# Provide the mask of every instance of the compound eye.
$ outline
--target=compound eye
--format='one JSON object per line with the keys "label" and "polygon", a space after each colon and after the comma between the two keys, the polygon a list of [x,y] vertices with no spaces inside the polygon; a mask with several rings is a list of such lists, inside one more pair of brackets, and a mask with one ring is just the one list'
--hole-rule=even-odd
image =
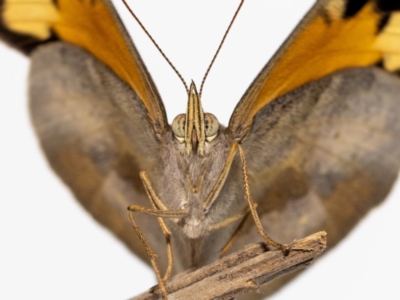
{"label": "compound eye", "polygon": [[179,143],[183,143],[184,142],[185,132],[185,127],[186,115],[184,114],[180,114],[176,116],[172,123],[172,130],[176,139],[177,139]]}
{"label": "compound eye", "polygon": [[209,113],[205,113],[204,117],[205,125],[205,130],[206,140],[209,142],[213,141],[217,136],[219,127],[219,123],[217,119],[214,115]]}

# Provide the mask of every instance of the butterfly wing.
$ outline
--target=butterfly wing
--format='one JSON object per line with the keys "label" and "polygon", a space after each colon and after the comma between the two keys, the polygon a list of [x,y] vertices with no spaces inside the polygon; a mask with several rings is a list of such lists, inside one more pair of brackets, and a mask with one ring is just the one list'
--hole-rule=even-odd
{"label": "butterfly wing", "polygon": [[[352,1],[319,1],[258,76],[235,109],[228,128],[237,140],[241,141],[247,159],[252,197],[259,204],[257,209],[266,232],[278,242],[287,243],[322,229],[328,231],[329,249],[340,241],[368,211],[385,199],[398,175],[400,164],[399,138],[400,134],[398,95],[400,91],[400,80],[396,72],[400,67],[400,1]],[[261,240],[249,219],[236,243],[236,249],[252,241]],[[290,279],[286,277],[265,287],[264,295],[272,292]]]}
{"label": "butterfly wing", "polygon": [[[1,16],[0,37],[14,47],[32,56],[32,64],[30,78],[30,103],[33,122],[43,148],[52,167],[70,188],[82,204],[94,217],[118,236],[138,255],[147,259],[141,244],[130,227],[127,215],[127,207],[131,204],[150,206],[139,177],[139,171],[145,169],[150,173],[156,163],[156,150],[159,142],[157,137],[169,130],[163,105],[156,88],[139,55],[118,17],[111,3],[106,0],[83,1],[79,0],[39,1],[20,1],[0,0]],[[164,239],[155,222],[147,223],[148,217],[138,216],[138,222],[155,245]]]}
{"label": "butterfly wing", "polygon": [[39,1],[24,1],[0,0],[0,5],[2,9],[0,29],[0,37],[8,43],[24,52],[29,53],[41,44],[57,40],[61,40],[82,47],[107,66],[134,90],[146,108],[151,122],[156,132],[162,132],[167,126],[167,122],[164,107],[157,90],[138,53],[110,1],[106,0],[81,1],[75,0],[67,0],[53,1],[49,0]]}
{"label": "butterfly wing", "polygon": [[400,69],[400,1],[379,0],[381,1],[369,0],[358,1],[354,0],[320,0],[313,7],[257,77],[238,104],[230,120],[229,129],[236,139],[241,140],[248,134],[254,117],[260,109],[275,99],[305,84],[319,79],[334,72],[345,68],[367,66],[381,64],[386,70],[393,71]]}
{"label": "butterfly wing", "polygon": [[[143,109],[129,107],[128,100],[116,104],[116,99],[109,101],[117,106],[99,109],[98,114],[90,115],[98,108],[94,99],[108,96],[108,89],[102,88],[102,83],[115,82],[106,71],[101,70],[93,77],[92,68],[102,68],[82,53],[77,53],[75,49],[57,48],[53,64],[64,68],[68,65],[72,65],[82,72],[79,63],[71,61],[64,64],[63,51],[76,55],[84,61],[89,70],[83,78],[99,91],[82,100],[85,106],[74,109],[70,99],[71,107],[58,106],[56,115],[52,115],[52,97],[56,99],[71,90],[57,89],[47,100],[31,102],[35,114],[39,114],[48,106],[49,110],[42,112],[43,116],[50,115],[53,122],[64,122],[63,113],[77,123],[67,123],[76,128],[60,132],[37,120],[36,126],[52,165],[68,184],[74,184],[75,194],[81,199],[89,199],[84,204],[105,224],[124,238],[122,233],[128,225],[123,223],[113,223],[116,219],[126,220],[125,213],[126,203],[131,200],[142,199],[143,192],[134,175],[142,166],[137,162],[153,164],[146,155],[138,155],[153,146],[144,147],[135,138],[143,129],[146,136],[153,134],[147,130],[151,127],[155,133],[163,131],[166,125],[164,109],[152,81],[132,44],[127,38],[125,32],[108,1],[58,1],[56,6],[51,0],[40,2],[40,8],[32,1],[38,12],[32,26],[17,25],[18,19],[11,16],[23,17],[24,11],[17,14],[8,9],[16,6],[15,1],[0,0],[4,8],[0,33],[2,38],[28,53],[40,43],[60,39],[82,47],[111,69],[135,92],[130,96],[132,101],[140,103]],[[320,1],[313,9],[269,64],[265,67],[238,106],[230,121],[229,130],[242,144],[247,154],[259,142],[251,138],[257,136],[251,133],[265,122],[257,123],[254,118],[276,98],[309,82],[317,80],[335,71],[349,67],[373,65],[380,62],[385,66],[390,59],[396,66],[396,54],[389,59],[392,53],[388,50],[393,43],[382,40],[383,49],[358,60],[358,55],[347,57],[350,49],[357,53],[356,45],[362,44],[360,51],[370,52],[372,48],[365,48],[364,39],[359,39],[359,31],[371,37],[371,26],[376,29],[371,39],[377,40],[377,32],[389,39],[390,34],[382,34],[395,24],[396,14],[386,13],[375,9],[377,5],[388,11],[384,1]],[[272,174],[269,165],[260,173],[249,160],[249,169],[254,178],[265,179],[259,184],[253,180],[255,200],[270,198],[272,192],[279,195],[279,183],[295,182],[300,191],[294,192],[290,190],[284,198],[293,197],[293,193],[305,194],[301,180],[308,179],[309,173],[302,172],[302,179],[273,180],[277,189],[268,193],[262,190],[267,174],[289,179],[298,175],[291,171],[283,172],[283,167]],[[136,114],[147,113],[148,117],[133,126],[123,117],[114,118],[112,114],[127,115],[129,111]],[[36,100],[40,98],[41,82],[53,74],[38,72],[31,93]],[[324,46],[335,36],[342,38],[351,33],[347,46],[336,49],[334,44]],[[33,69],[39,71],[54,48],[47,53],[45,49],[35,57],[38,66]],[[260,212],[272,220],[270,212],[278,209],[286,203],[277,201],[272,208],[260,208]],[[314,66],[314,56],[318,56],[317,51],[310,55],[310,46],[319,41],[312,50],[320,50],[320,67],[313,69],[304,67]],[[338,53],[338,60],[323,68],[326,61],[332,57],[332,53]],[[279,146],[279,140],[271,140],[267,147],[257,151]],[[117,130],[119,126],[135,129],[131,134]],[[63,87],[65,80],[59,73],[59,83],[54,86]],[[86,96],[87,92],[77,83],[74,87]],[[145,140],[151,145],[157,145],[154,136]],[[78,177],[73,165],[82,164]],[[276,229],[277,234],[292,227],[285,224],[285,229]],[[81,75],[69,69],[69,77]],[[83,113],[79,116],[71,118],[77,109]],[[307,186],[314,186],[318,182],[310,180]],[[107,212],[121,218],[107,217]],[[82,13],[82,18],[76,17],[76,12]],[[56,136],[53,140],[47,139],[48,135]],[[259,138],[266,137],[266,129]],[[22,23],[32,19],[32,14]],[[115,213],[110,210],[116,204]],[[266,229],[270,228],[263,218]],[[348,61],[358,61],[354,65]],[[147,122],[149,126],[140,127]],[[345,18],[340,12],[346,12]],[[379,199],[384,198],[383,191]],[[353,26],[359,29],[352,31]],[[122,52],[121,56],[114,54]],[[279,234],[275,238],[279,241]],[[23,1],[24,5],[30,2]]]}

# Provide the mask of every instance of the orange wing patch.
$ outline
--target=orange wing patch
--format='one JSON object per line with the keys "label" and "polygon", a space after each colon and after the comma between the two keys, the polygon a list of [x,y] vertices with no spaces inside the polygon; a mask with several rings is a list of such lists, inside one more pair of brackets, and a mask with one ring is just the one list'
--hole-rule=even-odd
{"label": "orange wing patch", "polygon": [[140,68],[134,60],[125,39],[121,34],[121,28],[118,27],[114,17],[104,2],[98,1],[84,1],[65,0],[57,2],[61,13],[61,20],[53,25],[54,30],[61,39],[85,48],[101,61],[110,67],[118,76],[132,87],[147,108],[151,108],[151,95],[149,95],[144,83]]}
{"label": "orange wing patch", "polygon": [[239,103],[231,119],[229,126],[230,131],[236,135],[237,139],[243,139],[250,129],[253,118],[261,108],[273,100],[303,85],[345,68],[374,65],[382,61],[385,67],[392,71],[400,67],[400,13],[380,11],[377,1],[332,0],[327,2],[322,0],[317,3],[263,70]]}
{"label": "orange wing patch", "polygon": [[[29,36],[35,38],[38,43],[54,38],[69,42],[85,49],[110,68],[135,91],[147,109],[153,124],[159,124],[161,128],[165,126],[166,122],[165,112],[157,91],[138,54],[110,2],[105,0],[59,0],[55,2],[51,0],[4,0],[2,19],[3,25],[8,31]],[[14,43],[17,48],[19,45]]]}

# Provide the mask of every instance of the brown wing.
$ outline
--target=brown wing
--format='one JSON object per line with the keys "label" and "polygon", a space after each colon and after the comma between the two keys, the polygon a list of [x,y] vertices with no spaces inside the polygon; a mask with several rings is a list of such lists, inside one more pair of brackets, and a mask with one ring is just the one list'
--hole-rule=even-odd
{"label": "brown wing", "polygon": [[341,69],[379,64],[388,71],[400,70],[400,1],[386,0],[320,0],[314,6],[270,61],[264,68],[247,91],[237,106],[230,120],[229,129],[238,140],[243,140],[250,130],[253,119],[258,111],[273,100],[305,84],[319,79]]}
{"label": "brown wing", "polygon": [[[144,257],[143,249],[130,228],[126,208],[133,203],[144,206],[149,205],[144,193],[139,176],[139,170],[152,168],[156,155],[152,156],[158,148],[157,136],[167,131],[169,127],[163,105],[152,79],[109,0],[57,0],[0,0],[0,38],[19,50],[32,56],[32,64],[30,88],[31,107],[35,128],[51,165],[83,205],[99,221],[110,229],[140,256]],[[153,224],[147,224],[146,218],[138,216],[140,224],[152,232],[150,238],[156,242],[162,240]],[[68,42],[63,44],[53,44],[56,41]]]}
{"label": "brown wing", "polygon": [[[388,71],[396,73],[400,68],[400,1],[376,0],[319,0],[267,65],[263,69],[247,91],[233,113],[228,128],[237,140],[242,142],[249,164],[253,196],[259,205],[258,209],[266,232],[279,242],[286,243],[319,230],[327,230],[330,248],[340,241],[370,209],[384,200],[397,177],[400,165],[399,140],[400,136],[398,95],[400,91],[400,84],[397,76],[386,73]],[[252,223],[250,221],[238,241],[237,247],[259,239]],[[274,282],[265,288],[265,293],[272,293],[290,278]],[[360,69],[341,71],[353,67],[365,67],[374,65],[384,69],[383,73],[376,69]]]}
{"label": "brown wing", "polygon": [[[398,175],[400,164],[400,108],[398,104],[400,89],[400,78],[378,68],[357,68],[339,72],[304,86],[273,101],[261,110],[255,117],[252,129],[243,144],[248,163],[252,196],[258,204],[258,211],[265,230],[275,240],[282,243],[287,243],[321,230],[327,230],[330,249],[346,235],[368,211],[385,199]],[[260,240],[252,222],[249,220],[238,242],[237,248],[253,240]],[[268,292],[283,283],[278,281]]]}
{"label": "brown wing", "polygon": [[[109,69],[84,50],[68,43],[56,42],[39,48],[33,53],[30,80],[30,105],[33,123],[39,137],[41,145],[52,167],[69,187],[80,202],[98,221],[110,229],[138,255],[144,258],[144,250],[131,228],[127,215],[127,207],[132,204],[150,206],[138,174],[145,168],[151,175],[157,162],[159,144],[146,113],[146,108],[135,93]],[[143,215],[137,215],[138,221],[149,240],[157,245],[164,240],[155,220]],[[158,253],[163,254],[163,246]]]}
{"label": "brown wing", "polygon": [[48,0],[0,0],[1,13],[0,18],[0,38],[28,54],[39,45],[50,41],[59,40],[68,42],[84,48],[112,70],[133,89],[143,103],[156,133],[161,132],[168,126],[163,104],[156,88],[139,55],[109,0],[82,1],[78,0],[60,0],[56,1]]}

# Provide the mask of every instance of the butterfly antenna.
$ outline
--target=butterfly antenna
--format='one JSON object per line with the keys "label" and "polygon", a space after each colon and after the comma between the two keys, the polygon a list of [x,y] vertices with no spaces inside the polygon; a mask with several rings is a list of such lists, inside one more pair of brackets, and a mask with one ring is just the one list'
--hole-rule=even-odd
{"label": "butterfly antenna", "polygon": [[189,94],[189,90],[187,85],[182,76],[163,51],[150,34],[142,23],[129,6],[126,1],[127,0],[122,0],[122,1],[132,16],[137,22],[142,29],[146,34],[158,50],[174,71],[178,76],[182,82],[187,92],[187,94]]}
{"label": "butterfly antenna", "polygon": [[241,0],[241,1],[230,23],[222,39],[216,52],[215,53],[213,58],[202,80],[199,95],[201,96],[204,84],[207,77],[213,65],[215,60],[218,55],[230,30],[240,10],[244,2],[244,0]]}

